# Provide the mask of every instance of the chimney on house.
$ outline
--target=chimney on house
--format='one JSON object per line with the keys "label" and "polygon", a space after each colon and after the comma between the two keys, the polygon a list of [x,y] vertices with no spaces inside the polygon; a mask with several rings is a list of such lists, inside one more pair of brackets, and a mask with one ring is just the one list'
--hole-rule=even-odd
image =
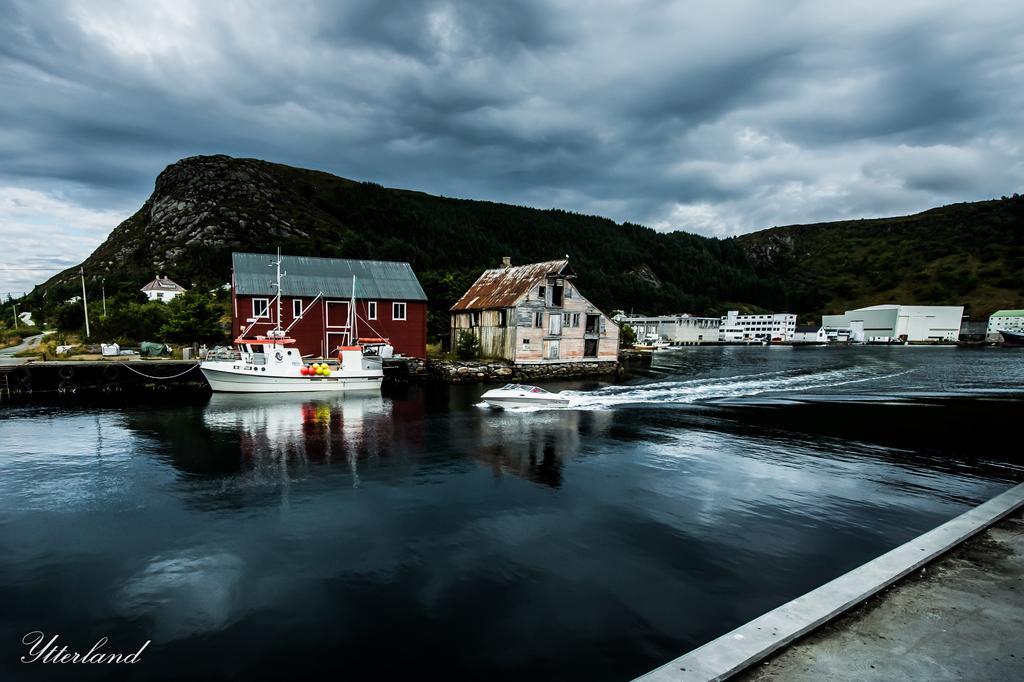
{"label": "chimney on house", "polygon": [[505,256],[503,257],[502,258],[502,267],[507,269],[511,267],[511,260],[510,256]]}

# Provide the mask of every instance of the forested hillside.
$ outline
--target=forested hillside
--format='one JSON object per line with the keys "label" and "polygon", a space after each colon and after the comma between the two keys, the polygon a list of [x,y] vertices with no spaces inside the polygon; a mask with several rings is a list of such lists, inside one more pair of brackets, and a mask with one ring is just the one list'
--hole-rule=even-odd
{"label": "forested hillside", "polygon": [[[599,307],[651,313],[669,311],[716,312],[721,301],[742,301],[767,307],[784,305],[782,287],[756,274],[739,244],[680,232],[660,233],[644,227],[558,210],[542,210],[488,202],[446,198],[351,181],[324,173],[249,159],[213,156],[187,158],[168,167],[157,179],[155,191],[138,212],[116,228],[84,263],[88,287],[98,294],[100,277],[106,277],[107,294],[131,293],[158,273],[165,274],[188,288],[211,288],[229,281],[230,253],[235,250],[271,252],[278,247],[290,254],[408,261],[413,265],[431,301],[433,333],[447,328],[447,310],[484,268],[496,267],[507,254],[515,264],[569,256],[579,275],[579,286]],[[37,287],[29,297],[38,307],[45,300],[51,307],[77,293],[77,266]]]}
{"label": "forested hillside", "polygon": [[778,227],[738,237],[759,275],[782,284],[792,309],[802,313],[841,312],[849,308],[891,302],[914,304],[964,304],[972,317],[982,318],[999,308],[1024,308],[1024,197],[1016,195],[998,200],[948,205],[910,216]]}
{"label": "forested hillside", "polygon": [[[156,274],[165,274],[188,288],[210,289],[229,282],[232,250],[271,252],[279,247],[289,254],[408,261],[413,265],[430,299],[432,336],[447,329],[447,310],[483,269],[497,266],[504,255],[522,263],[570,256],[581,290],[601,308],[649,314],[686,312],[719,315],[728,307],[799,312],[804,319],[854,306],[888,302],[966,304],[973,315],[981,317],[997,307],[1024,307],[1023,197],[953,205],[906,217],[778,227],[724,241],[681,232],[660,233],[638,225],[558,210],[545,210],[481,201],[447,198],[348,180],[325,173],[257,160],[205,155],[184,159],[168,167],[157,177],[154,192],[140,210],[116,228],[84,263],[89,294],[98,297],[101,279],[105,277],[107,297],[130,298]],[[41,319],[54,316],[64,300],[78,293],[77,266],[36,287],[23,304]]]}

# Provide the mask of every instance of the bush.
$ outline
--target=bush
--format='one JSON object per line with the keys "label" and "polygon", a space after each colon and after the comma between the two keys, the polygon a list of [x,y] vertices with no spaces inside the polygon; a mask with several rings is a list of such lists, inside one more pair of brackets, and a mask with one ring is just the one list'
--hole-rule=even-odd
{"label": "bush", "polygon": [[476,335],[466,329],[459,332],[456,348],[456,355],[459,359],[464,360],[474,359],[478,357],[480,352],[480,345]]}
{"label": "bush", "polygon": [[631,326],[627,324],[622,324],[620,330],[620,347],[628,347],[633,345],[636,340],[636,336],[635,332]]}

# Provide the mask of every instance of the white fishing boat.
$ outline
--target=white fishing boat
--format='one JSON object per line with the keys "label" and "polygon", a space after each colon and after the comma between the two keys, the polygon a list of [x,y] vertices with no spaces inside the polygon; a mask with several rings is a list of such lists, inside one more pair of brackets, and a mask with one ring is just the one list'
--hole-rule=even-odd
{"label": "white fishing boat", "polygon": [[510,407],[565,407],[569,405],[569,399],[536,386],[513,384],[506,384],[505,386],[488,391],[482,395],[482,399],[490,406],[499,408]]}
{"label": "white fishing boat", "polygon": [[294,392],[379,391],[383,378],[381,353],[365,356],[356,332],[355,277],[347,324],[349,344],[339,347],[337,361],[308,363],[301,355],[293,339],[287,338],[291,327],[281,329],[281,278],[287,274],[280,271],[280,251],[277,261],[271,263],[276,269],[276,325],[265,335],[246,337],[259,318],[250,319],[250,324],[235,340],[236,348],[215,348],[199,366],[214,392],[268,393]]}
{"label": "white fishing boat", "polygon": [[671,349],[671,343],[663,339],[656,333],[650,333],[633,344],[633,348],[637,350],[657,351]]}

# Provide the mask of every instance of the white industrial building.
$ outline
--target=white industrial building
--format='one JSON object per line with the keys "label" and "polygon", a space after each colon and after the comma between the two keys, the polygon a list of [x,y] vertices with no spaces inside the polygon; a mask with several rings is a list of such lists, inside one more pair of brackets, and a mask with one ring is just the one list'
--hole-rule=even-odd
{"label": "white industrial building", "polygon": [[1000,330],[1024,333],[1024,310],[998,310],[989,317],[986,333],[986,341],[1001,342],[1002,338],[999,333]]}
{"label": "white industrial building", "polygon": [[720,318],[719,329],[719,341],[729,343],[760,341],[766,341],[786,342],[790,341],[796,327],[796,315],[787,313],[776,313],[745,315],[739,315],[738,311],[730,311]]}
{"label": "white industrial building", "polygon": [[655,335],[674,345],[697,345],[718,342],[720,319],[716,317],[698,317],[687,314],[680,315],[652,316],[616,316],[613,320],[620,324],[628,324],[633,330],[637,339],[645,339]]}
{"label": "white industrial building", "polygon": [[909,306],[893,304],[886,304],[845,311],[844,315],[823,315],[822,326],[827,330],[841,330],[862,329],[863,338],[849,340],[872,342],[903,341],[910,342],[954,342],[958,340],[964,306]]}

